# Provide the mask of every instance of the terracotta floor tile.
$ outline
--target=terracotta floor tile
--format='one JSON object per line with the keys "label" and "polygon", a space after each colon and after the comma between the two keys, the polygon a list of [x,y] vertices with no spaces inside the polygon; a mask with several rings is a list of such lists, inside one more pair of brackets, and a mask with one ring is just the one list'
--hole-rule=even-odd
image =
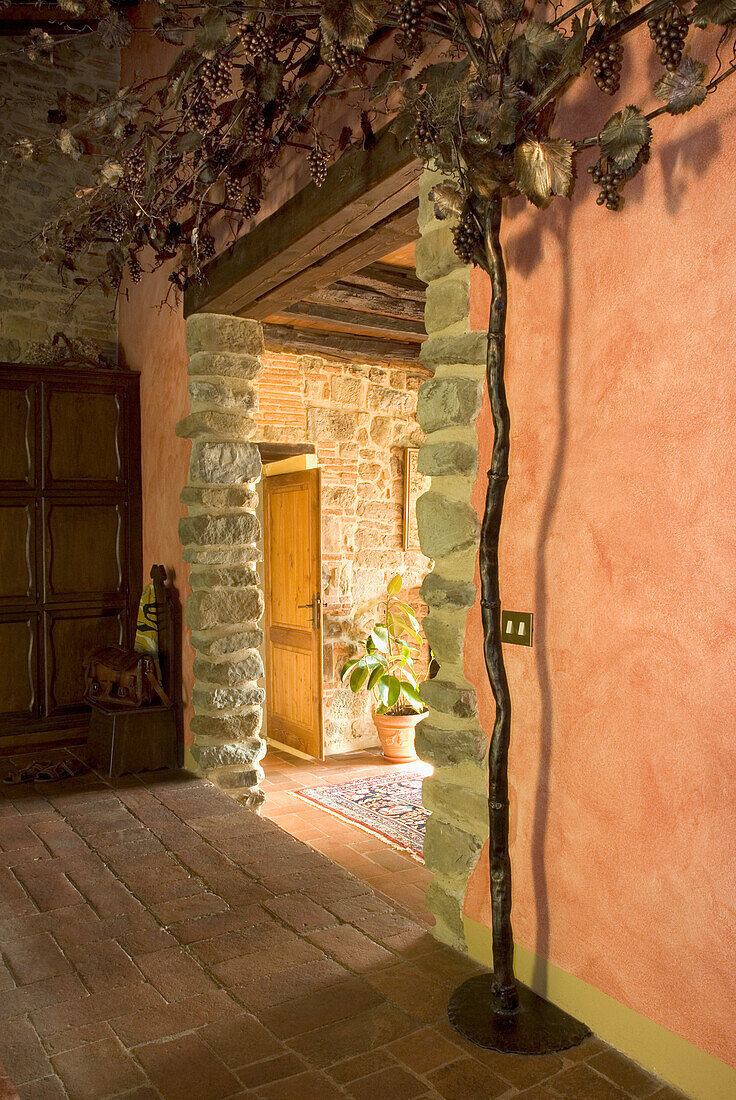
{"label": "terracotta floor tile", "polygon": [[17,1018],[5,1021],[0,1029],[0,1063],[15,1085],[23,1084],[29,1081],[49,1075],[53,1072],[51,1064],[35,1030],[25,1018]]}
{"label": "terracotta floor tile", "polygon": [[390,1044],[388,1048],[393,1055],[406,1066],[420,1074],[424,1074],[456,1060],[460,1053],[459,1048],[444,1038],[438,1031],[431,1029],[424,1029]]}
{"label": "terracotta floor tile", "polygon": [[25,985],[63,974],[70,975],[74,972],[65,956],[49,933],[44,932],[20,939],[7,941],[3,944],[2,950],[6,964],[18,985]]}
{"label": "terracotta floor tile", "polygon": [[80,977],[90,992],[97,992],[118,986],[134,984],[144,980],[143,975],[120,945],[114,939],[76,947],[68,950],[68,956],[73,963]]}
{"label": "terracotta floor tile", "polygon": [[68,1100],[68,1094],[57,1076],[53,1075],[27,1084],[19,1087],[20,1100]]}
{"label": "terracotta floor tile", "polygon": [[301,933],[336,925],[338,921],[334,915],[303,895],[296,893],[283,896],[264,903],[264,908],[270,911],[280,920],[292,927],[296,932]]}
{"label": "terracotta floor tile", "polygon": [[386,1068],[376,1073],[353,1082],[348,1087],[349,1094],[357,1100],[375,1100],[379,1097],[383,1100],[411,1100],[426,1093],[426,1085],[413,1074],[399,1066]]}
{"label": "terracotta floor tile", "polygon": [[355,1056],[337,1064],[330,1068],[330,1076],[340,1083],[347,1083],[371,1075],[396,1064],[386,1047]]}
{"label": "terracotta floor tile", "polygon": [[229,1068],[238,1069],[267,1058],[271,1058],[284,1053],[283,1045],[271,1035],[253,1015],[245,1013],[239,1015],[231,1016],[201,1028],[197,1033]]}
{"label": "terracotta floor tile", "polygon": [[643,1098],[651,1096],[660,1086],[660,1082],[621,1054],[612,1049],[597,1054],[590,1058],[588,1064],[634,1098]]}
{"label": "terracotta floor tile", "polygon": [[308,1060],[323,1068],[386,1044],[417,1029],[417,1020],[390,1004],[385,1004],[349,1019],[340,1021],[289,1041],[289,1046]]}
{"label": "terracotta floor tile", "polygon": [[368,984],[357,979],[349,979],[319,991],[259,1012],[259,1017],[270,1031],[282,1039],[286,1039],[312,1031],[332,1023],[340,1022],[383,1003],[383,997]]}
{"label": "terracotta floor tile", "polygon": [[241,1090],[239,1081],[206,1044],[195,1035],[187,1035],[174,1040],[147,1044],[136,1049],[136,1054],[153,1083],[167,1100],[215,1100],[223,1100]]}
{"label": "terracotta floor tile", "polygon": [[321,1074],[311,1072],[302,1074],[258,1088],[257,1095],[268,1100],[322,1100],[342,1100],[344,1093],[326,1077]]}
{"label": "terracotta floor tile", "polygon": [[427,1074],[427,1078],[440,1095],[449,1100],[457,1100],[461,1097],[465,1100],[492,1100],[508,1091],[508,1085],[485,1069],[480,1063],[470,1058],[461,1058]]}
{"label": "terracotta floor tile", "polygon": [[112,1021],[111,1026],[122,1041],[129,1047],[165,1038],[171,1038],[225,1017],[237,1015],[241,1009],[225,990],[218,989],[213,992],[204,994],[171,1004],[161,1004],[120,1017]]}
{"label": "terracotta floor tile", "polygon": [[181,948],[171,948],[141,956],[135,961],[145,976],[167,1001],[179,1001],[203,993],[212,992],[216,987],[212,980],[194,959]]}
{"label": "terracotta floor tile", "polygon": [[143,1072],[117,1040],[104,1040],[98,1043],[92,1043],[52,1058],[53,1065],[70,1096],[77,1100],[98,1100],[121,1093],[142,1083],[145,1079]]}
{"label": "terracotta floor tile", "polygon": [[567,1100],[626,1100],[626,1093],[597,1073],[586,1064],[580,1064],[565,1070],[549,1079],[546,1083],[550,1088],[558,1093]]}
{"label": "terracotta floor tile", "polygon": [[242,1084],[249,1089],[257,1089],[261,1086],[286,1079],[302,1073],[308,1069],[305,1062],[292,1053],[287,1053],[240,1069],[237,1074]]}

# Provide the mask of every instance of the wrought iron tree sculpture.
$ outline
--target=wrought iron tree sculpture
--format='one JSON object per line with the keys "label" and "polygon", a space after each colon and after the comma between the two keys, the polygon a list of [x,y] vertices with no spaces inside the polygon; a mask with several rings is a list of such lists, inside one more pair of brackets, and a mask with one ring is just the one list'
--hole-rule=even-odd
{"label": "wrought iron tree sculpture", "polygon": [[[214,225],[241,234],[258,211],[271,175],[286,156],[305,155],[316,186],[323,184],[328,161],[356,139],[370,144],[376,119],[385,114],[426,165],[439,169],[447,180],[432,191],[437,217],[458,217],[454,240],[459,257],[486,270],[492,286],[486,377],[494,428],[494,441],[480,545],[481,598],[485,660],[497,711],[489,749],[490,882],[494,973],[488,978],[473,979],[454,994],[449,1012],[458,1029],[480,1044],[531,1053],[563,1048],[581,1040],[587,1030],[518,985],[514,977],[508,783],[511,701],[501,642],[499,540],[509,463],[510,420],[504,385],[507,285],[500,235],[504,200],[521,195],[542,210],[556,196],[571,197],[579,155],[594,147],[598,156],[588,170],[599,189],[597,203],[614,212],[621,208],[623,187],[648,164],[653,121],[663,113],[679,115],[703,104],[736,69],[736,0],[650,0],[635,9],[633,0],[580,0],[570,6],[525,4],[519,0],[330,0],[318,5],[292,0],[199,0],[196,6],[161,0],[150,31],[175,49],[175,60],[166,74],[90,104],[65,96],[49,119],[56,129],[48,141],[72,157],[94,156],[98,166],[96,185],[73,199],[41,236],[41,253],[81,287],[87,279],[75,271],[75,258],[102,243],[107,249],[107,268],[99,278],[117,288],[126,267],[134,282],[142,278],[141,256],[156,266],[168,262],[174,288],[200,277],[215,250]],[[594,136],[553,136],[560,102],[581,79],[587,98],[618,94],[625,45],[648,32],[664,69],[652,92],[660,104],[647,112],[634,105],[621,106]],[[64,0],[63,7],[98,19],[95,33],[110,45],[126,45],[132,33],[123,11],[103,0]],[[25,43],[28,56],[42,64],[52,63],[54,40],[39,29]],[[696,30],[717,61],[713,74],[692,52]],[[44,154],[43,146],[20,140],[7,155],[30,159]],[[342,99],[341,132],[335,133],[327,104]],[[730,45],[733,53],[724,66],[720,54]]]}

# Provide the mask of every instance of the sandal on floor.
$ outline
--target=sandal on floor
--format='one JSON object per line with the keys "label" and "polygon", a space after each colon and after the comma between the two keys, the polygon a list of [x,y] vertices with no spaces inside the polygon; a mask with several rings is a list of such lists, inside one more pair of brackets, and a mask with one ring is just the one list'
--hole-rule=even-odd
{"label": "sandal on floor", "polygon": [[38,772],[34,777],[34,782],[41,783],[48,783],[57,782],[67,779],[76,777],[86,771],[86,766],[77,760],[66,760],[46,768],[42,771]]}
{"label": "sandal on floor", "polygon": [[3,783],[9,785],[19,785],[31,782],[35,780],[39,774],[46,772],[53,767],[52,763],[47,761],[30,764],[27,768],[19,769],[12,771],[3,777]]}

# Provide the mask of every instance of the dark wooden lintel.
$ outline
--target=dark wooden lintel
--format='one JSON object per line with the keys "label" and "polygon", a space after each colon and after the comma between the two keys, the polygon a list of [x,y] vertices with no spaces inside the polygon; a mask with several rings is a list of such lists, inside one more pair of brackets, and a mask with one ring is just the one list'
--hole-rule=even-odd
{"label": "dark wooden lintel", "polygon": [[297,329],[282,325],[264,323],[263,328],[266,347],[272,350],[292,353],[317,355],[332,359],[380,364],[386,362],[409,363],[415,365],[419,362],[419,352],[421,344],[402,341],[359,336],[346,333],[331,333],[316,329]]}
{"label": "dark wooden lintel", "polygon": [[[252,315],[250,308],[252,304],[342,248],[348,236],[357,237],[404,206],[416,196],[419,165],[407,143],[398,141],[393,132],[384,128],[372,149],[349,148],[328,170],[325,182],[319,189],[310,183],[206,266],[204,282],[188,286],[184,298],[185,316],[200,310],[263,317],[274,311]],[[290,304],[302,297],[300,292],[289,299],[282,299],[282,304]]]}

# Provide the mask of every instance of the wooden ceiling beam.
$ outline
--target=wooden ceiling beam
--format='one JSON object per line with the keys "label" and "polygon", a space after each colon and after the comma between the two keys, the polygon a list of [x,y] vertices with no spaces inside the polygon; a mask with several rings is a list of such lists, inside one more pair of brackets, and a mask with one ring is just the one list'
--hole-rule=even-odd
{"label": "wooden ceiling beam", "polygon": [[419,362],[420,343],[368,337],[345,333],[331,333],[315,329],[297,329],[282,325],[266,323],[263,328],[266,347],[271,350],[296,354],[318,355],[327,358],[353,362],[410,364],[416,366]]}
{"label": "wooden ceiling beam", "polygon": [[[252,313],[251,306],[273,290],[296,280],[301,273],[343,249],[347,239],[360,236],[401,209],[416,196],[420,166],[406,142],[399,142],[392,131],[385,127],[371,149],[349,148],[328,170],[326,179],[321,189],[310,183],[206,266],[202,283],[188,285],[184,298],[185,316],[198,311],[217,312],[262,317],[273,311]],[[383,256],[406,241],[400,238],[383,250]],[[303,296],[298,292],[290,300],[282,299],[283,304],[290,304]],[[368,259],[379,258],[374,252]]]}
{"label": "wooden ceiling beam", "polygon": [[351,273],[346,280],[352,285],[364,287],[385,294],[391,294],[406,300],[424,303],[426,295],[426,285],[412,272],[403,270],[392,265],[377,263],[371,263],[358,271]]}
{"label": "wooden ceiling beam", "polygon": [[426,334],[423,322],[363,312],[359,310],[298,302],[286,308],[283,312],[289,322],[298,325],[298,318],[304,317],[316,325],[320,325],[340,331],[367,333],[401,339],[423,339]]}
{"label": "wooden ceiling beam", "polygon": [[303,300],[314,304],[354,309],[364,313],[375,313],[385,316],[402,318],[422,323],[424,318],[423,302],[402,298],[391,292],[391,288],[387,286],[387,292],[373,290],[363,286],[356,286],[347,281],[337,281],[325,287],[308,292],[303,296]]}

